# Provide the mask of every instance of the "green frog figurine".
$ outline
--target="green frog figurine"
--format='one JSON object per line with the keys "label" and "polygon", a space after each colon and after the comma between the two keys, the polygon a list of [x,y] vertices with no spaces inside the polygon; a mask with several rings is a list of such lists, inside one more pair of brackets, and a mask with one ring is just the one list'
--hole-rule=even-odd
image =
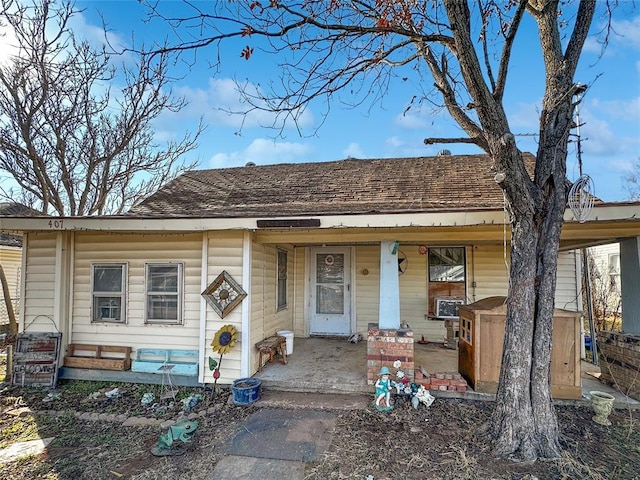
{"label": "green frog figurine", "polygon": [[151,453],[156,456],[181,455],[186,451],[198,427],[198,422],[194,420],[187,420],[185,419],[170,426],[166,433],[160,435],[157,444],[152,448]]}

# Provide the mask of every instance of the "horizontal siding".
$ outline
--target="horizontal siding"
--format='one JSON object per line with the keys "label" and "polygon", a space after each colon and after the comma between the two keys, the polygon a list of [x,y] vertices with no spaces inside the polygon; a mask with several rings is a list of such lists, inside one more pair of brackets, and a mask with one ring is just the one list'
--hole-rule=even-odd
{"label": "horizontal siding", "polygon": [[[473,255],[473,274],[471,282],[475,280],[476,286],[469,288],[471,301],[477,301],[492,296],[506,296],[508,291],[508,280],[509,272],[504,260],[503,247],[492,245],[474,246]],[[573,252],[560,252],[558,260],[557,282],[555,300],[556,307],[574,311],[578,310],[578,288],[576,282],[576,264]]]}
{"label": "horizontal siding", "polygon": [[576,277],[576,262],[580,261],[580,257],[575,254],[572,250],[571,252],[560,252],[558,259],[558,266],[556,282],[555,307],[567,310],[578,311],[578,298],[581,294]]}
{"label": "horizontal siding", "polygon": [[[265,337],[264,302],[264,284],[265,278],[264,274],[265,258],[265,251],[267,247],[263,245],[254,243],[252,247],[251,289],[251,321],[250,319],[251,332],[250,336],[251,340],[251,345]],[[256,371],[258,367],[258,355],[255,348],[250,348],[250,371]]]}
{"label": "horizontal siding", "polygon": [[[202,234],[181,235],[163,234],[127,235],[88,233],[76,233],[73,278],[72,335],[72,342],[131,346],[135,351],[139,348],[173,348],[198,349],[200,314]],[[144,323],[145,305],[145,267],[146,263],[183,263],[183,325],[148,325]],[[92,263],[126,263],[127,269],[126,324],[91,323],[91,305],[92,301],[91,282]]]}
{"label": "horizontal siding", "polygon": [[619,255],[620,251],[620,243],[615,243],[589,248],[588,251],[593,259],[595,264],[601,273],[607,274],[609,271],[609,255],[615,254]]}
{"label": "horizontal siding", "polygon": [[400,303],[401,321],[408,324],[413,330],[419,340],[421,335],[432,336],[436,333],[432,331],[432,323],[425,320],[425,315],[428,311],[427,265],[427,255],[419,255],[419,247],[416,245],[408,245],[404,246],[400,243],[399,250],[405,254],[407,258],[407,264],[405,273],[399,276],[400,288]]}
{"label": "horizontal siding", "polygon": [[[467,278],[470,285],[468,289],[469,295],[468,302],[472,303],[485,298],[493,296],[506,296],[508,289],[508,267],[505,263],[504,254],[504,250],[502,245],[479,245],[472,248],[474,250],[468,249],[468,255],[472,255],[471,261],[472,265],[472,275]],[[475,287],[471,283],[475,281]]]}
{"label": "horizontal siding", "polygon": [[[20,318],[20,277],[22,269],[22,248],[14,247],[6,247],[0,246],[0,264],[6,280],[12,307],[16,318]],[[4,294],[0,298],[0,326],[9,323],[9,313],[4,298]]]}
{"label": "horizontal siding", "polygon": [[296,337],[308,337],[308,327],[306,321],[306,274],[306,256],[307,248],[303,247],[295,247],[293,250],[293,257],[290,261],[292,268],[292,277],[289,283],[293,288],[289,295],[293,295],[293,330]]}
{"label": "horizontal siding", "polygon": [[8,286],[10,296],[13,298],[17,297],[19,291],[20,279],[20,273],[22,262],[22,249],[13,247],[4,247],[0,246],[0,260]]}
{"label": "horizontal siding", "polygon": [[[243,286],[243,255],[244,235],[243,231],[217,231],[207,232],[207,243],[208,247],[207,254],[207,286],[215,281],[219,274],[225,271],[239,284]],[[206,308],[205,346],[205,359],[212,357],[218,360],[219,356],[210,347],[215,334],[222,326],[230,324],[235,327],[241,337],[242,327],[242,313],[246,299],[222,319],[207,303]],[[220,383],[230,383],[241,376],[241,348],[252,348],[239,342],[231,352],[225,355],[221,370]],[[205,362],[205,382],[213,383],[213,379]]]}
{"label": "horizontal siding", "polygon": [[24,315],[24,329],[31,331],[52,331],[54,327],[53,323],[54,315],[55,262],[56,256],[56,233],[52,232],[36,233],[31,233],[26,236],[26,261],[25,284]]}
{"label": "horizontal siding", "polygon": [[[379,309],[380,249],[380,245],[365,245],[363,246],[357,246],[355,250],[355,266],[356,324],[356,331],[366,337],[369,323],[378,323]],[[366,269],[367,274],[364,273]]]}
{"label": "horizontal siding", "polygon": [[[251,346],[257,342],[275,334],[280,330],[293,330],[294,300],[294,253],[293,248],[281,246],[279,248],[287,251],[288,257],[287,308],[277,311],[277,247],[254,244],[252,250],[252,274]],[[259,367],[259,355],[255,348],[251,348],[250,363],[253,374]]]}

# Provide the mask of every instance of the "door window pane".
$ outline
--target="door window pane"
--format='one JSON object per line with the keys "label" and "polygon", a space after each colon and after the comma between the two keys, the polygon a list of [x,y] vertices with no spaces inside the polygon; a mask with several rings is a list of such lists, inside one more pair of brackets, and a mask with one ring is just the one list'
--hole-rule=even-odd
{"label": "door window pane", "polygon": [[320,284],[329,283],[344,283],[344,254],[318,254],[316,258],[317,272],[316,283]]}
{"label": "door window pane", "polygon": [[344,285],[316,285],[316,291],[317,296],[316,303],[316,313],[321,314],[344,314]]}

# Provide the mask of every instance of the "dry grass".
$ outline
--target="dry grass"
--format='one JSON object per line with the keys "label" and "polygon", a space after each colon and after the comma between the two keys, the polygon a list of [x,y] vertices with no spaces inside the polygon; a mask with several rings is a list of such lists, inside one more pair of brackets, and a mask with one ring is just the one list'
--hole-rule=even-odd
{"label": "dry grass", "polygon": [[[314,462],[307,463],[305,480],[365,480],[370,474],[375,480],[500,479],[565,479],[626,480],[637,479],[640,462],[640,411],[618,410],[611,415],[612,427],[604,427],[591,422],[592,412],[588,407],[564,406],[557,408],[564,450],[563,458],[527,464],[492,458],[487,445],[474,434],[490,415],[491,403],[438,399],[431,407],[418,409],[400,407],[390,413],[382,413],[370,408],[337,413],[330,448]],[[72,382],[61,386],[62,398],[58,404],[42,404],[46,391],[17,389],[5,390],[0,398],[0,426],[5,444],[34,437],[56,436],[46,454],[0,465],[0,478],[10,480],[116,479],[121,478],[141,480],[206,479],[212,472],[246,419],[258,406],[240,407],[228,404],[226,391],[198,407],[207,409],[216,408],[202,417],[193,448],[182,457],[153,457],[150,452],[160,433],[158,428],[124,427],[116,423],[79,421],[72,414],[60,417],[36,414],[14,415],[16,406],[28,406],[33,410],[74,408],[83,411],[133,412],[140,408],[140,395],[148,386],[121,386],[123,393],[119,399],[102,403],[86,401],[86,395],[97,386],[83,382]],[[177,415],[168,411],[165,416]]]}

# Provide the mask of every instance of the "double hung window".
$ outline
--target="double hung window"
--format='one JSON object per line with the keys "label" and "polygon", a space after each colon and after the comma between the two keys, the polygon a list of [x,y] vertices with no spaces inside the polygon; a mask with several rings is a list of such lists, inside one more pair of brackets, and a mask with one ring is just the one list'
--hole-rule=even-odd
{"label": "double hung window", "polygon": [[92,269],[92,322],[102,322],[125,323],[126,292],[127,264],[93,264]]}
{"label": "double hung window", "polygon": [[145,319],[146,323],[171,324],[182,324],[182,295],[183,279],[182,281],[183,268],[183,264],[146,264],[146,300]]}

